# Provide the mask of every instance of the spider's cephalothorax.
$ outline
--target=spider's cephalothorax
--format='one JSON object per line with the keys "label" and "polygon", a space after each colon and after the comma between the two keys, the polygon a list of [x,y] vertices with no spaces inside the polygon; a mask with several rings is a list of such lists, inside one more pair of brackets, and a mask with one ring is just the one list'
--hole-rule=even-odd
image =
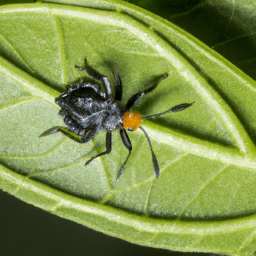
{"label": "spider's cephalothorax", "polygon": [[141,99],[146,94],[154,90],[160,81],[167,78],[167,74],[161,77],[157,83],[145,91],[137,93],[132,96],[125,107],[120,103],[122,95],[122,83],[117,70],[116,69],[115,82],[115,98],[113,99],[112,89],[108,77],[104,76],[88,67],[86,57],[84,67],[74,66],[81,71],[86,71],[88,75],[98,80],[102,80],[104,85],[105,93],[96,85],[80,81],[80,82],[68,87],[66,92],[62,93],[56,100],[56,102],[61,108],[59,114],[64,120],[66,127],[54,127],[46,131],[39,136],[46,136],[57,132],[61,132],[65,135],[77,142],[81,143],[85,143],[95,137],[99,131],[106,131],[106,151],[98,154],[89,159],[85,164],[86,166],[94,159],[100,156],[110,153],[112,147],[111,132],[114,130],[119,129],[122,142],[129,151],[129,153],[123,165],[119,171],[117,176],[117,180],[124,171],[128,159],[132,150],[132,145],[126,131],[135,131],[138,127],[144,133],[151,149],[153,165],[156,177],[159,177],[159,168],[157,160],[153,151],[151,143],[146,132],[141,126],[143,120],[150,119],[171,112],[176,112],[181,111],[194,104],[195,103],[185,103],[177,105],[166,111],[150,116],[144,117],[142,118],[139,113],[133,112],[129,112],[129,109]]}

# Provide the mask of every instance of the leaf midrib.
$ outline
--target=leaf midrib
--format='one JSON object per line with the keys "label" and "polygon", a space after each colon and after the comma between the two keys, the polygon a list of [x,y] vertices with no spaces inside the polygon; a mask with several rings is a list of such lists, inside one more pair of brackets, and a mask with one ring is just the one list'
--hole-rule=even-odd
{"label": "leaf midrib", "polygon": [[[110,12],[87,9],[77,7],[73,7],[67,10],[60,5],[36,4],[36,6],[32,4],[25,8],[18,5],[14,10],[2,7],[3,13],[14,13],[20,10],[30,12],[38,11],[38,9],[42,10],[46,10],[53,15],[65,15],[71,17],[78,17],[91,20],[97,22],[112,25],[115,19],[115,25],[124,28],[158,51],[159,55],[161,56],[171,63],[184,78],[190,83],[205,102],[205,104],[209,105],[213,111],[222,121],[225,120],[224,124],[229,132],[230,136],[234,139],[243,154],[250,154],[256,156],[256,149],[252,141],[248,135],[245,129],[240,121],[222,98],[211,88],[204,78],[197,74],[196,70],[168,44],[160,38],[153,32],[142,24],[130,19],[128,16],[118,13],[110,13]],[[85,12],[87,16],[84,16]]]}

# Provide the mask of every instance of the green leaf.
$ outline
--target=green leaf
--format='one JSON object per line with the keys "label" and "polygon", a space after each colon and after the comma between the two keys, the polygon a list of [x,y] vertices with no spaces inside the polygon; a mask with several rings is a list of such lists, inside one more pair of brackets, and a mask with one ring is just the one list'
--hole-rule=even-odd
{"label": "green leaf", "polygon": [[[215,52],[187,33],[159,17],[139,8],[120,1],[80,1],[74,3],[91,8],[39,3],[35,4],[4,6],[0,8],[0,69],[1,92],[0,101],[0,188],[23,200],[60,216],[83,224],[110,235],[143,245],[185,251],[215,252],[229,254],[254,254],[256,220],[255,215],[256,183],[256,130],[254,101],[256,91],[255,82]],[[117,130],[113,135],[113,148],[111,154],[98,158],[85,167],[84,162],[92,156],[105,150],[105,134],[101,133],[92,141],[85,144],[79,144],[59,134],[38,138],[45,130],[64,123],[58,116],[58,107],[53,101],[66,86],[82,78],[91,81],[89,77],[74,68],[75,64],[82,66],[85,55],[91,67],[108,76],[113,84],[114,80],[113,71],[118,67],[123,83],[123,104],[135,93],[148,88],[163,74],[169,73],[169,77],[163,81],[155,91],[145,96],[141,104],[132,109],[146,116],[163,111],[183,102],[197,102],[194,106],[183,111],[166,115],[152,121],[144,121],[143,126],[149,135],[161,170],[159,179],[155,178],[148,143],[140,131],[129,133],[134,149],[125,172],[117,182],[116,175],[128,153],[121,141]]]}
{"label": "green leaf", "polygon": [[255,1],[241,0],[237,1],[231,0],[204,0],[206,1],[198,0],[178,0],[180,1],[172,0],[129,0],[129,2],[151,11],[161,16],[182,28],[200,40],[219,53],[243,71],[254,79],[256,79],[255,67],[256,57],[256,27],[255,12],[256,10]]}
{"label": "green leaf", "polygon": [[0,5],[15,4],[28,3],[32,3],[35,1],[33,0],[1,0]]}

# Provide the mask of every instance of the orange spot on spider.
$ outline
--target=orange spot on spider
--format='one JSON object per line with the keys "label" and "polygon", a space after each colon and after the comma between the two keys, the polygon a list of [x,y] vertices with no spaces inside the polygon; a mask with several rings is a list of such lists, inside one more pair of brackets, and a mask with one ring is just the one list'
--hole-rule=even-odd
{"label": "orange spot on spider", "polygon": [[125,129],[129,127],[133,130],[135,131],[135,130],[139,128],[139,127],[142,123],[142,120],[140,114],[135,112],[125,112],[123,120],[123,126]]}

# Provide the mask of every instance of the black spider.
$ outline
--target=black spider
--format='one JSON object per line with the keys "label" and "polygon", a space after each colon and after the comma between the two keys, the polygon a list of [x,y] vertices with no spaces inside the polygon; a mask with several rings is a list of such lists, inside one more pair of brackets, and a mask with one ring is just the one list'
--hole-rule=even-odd
{"label": "black spider", "polygon": [[63,93],[56,99],[56,103],[61,107],[59,114],[63,119],[67,127],[54,127],[44,132],[40,137],[60,132],[77,142],[81,143],[85,143],[95,137],[99,131],[106,131],[106,151],[98,154],[90,158],[85,164],[89,164],[93,159],[111,153],[112,143],[111,139],[113,130],[119,130],[122,141],[125,147],[130,151],[124,163],[118,173],[117,180],[124,171],[127,162],[132,150],[132,146],[125,129],[129,131],[133,131],[140,128],[146,137],[151,150],[154,169],[156,177],[159,177],[160,172],[158,163],[149,138],[145,130],[140,126],[143,120],[151,119],[164,114],[181,111],[193,105],[195,103],[185,103],[177,105],[166,111],[153,115],[141,118],[140,114],[135,112],[129,112],[129,110],[134,104],[138,103],[143,96],[156,88],[160,81],[168,77],[168,73],[161,77],[158,82],[148,89],[137,93],[132,96],[125,107],[120,103],[122,95],[122,83],[117,70],[115,76],[115,98],[113,98],[113,94],[110,82],[108,77],[104,76],[88,67],[86,57],[84,60],[84,67],[75,66],[76,70],[86,71],[88,75],[98,80],[102,80],[105,89],[105,93],[96,85],[81,81],[67,88],[67,91]]}

